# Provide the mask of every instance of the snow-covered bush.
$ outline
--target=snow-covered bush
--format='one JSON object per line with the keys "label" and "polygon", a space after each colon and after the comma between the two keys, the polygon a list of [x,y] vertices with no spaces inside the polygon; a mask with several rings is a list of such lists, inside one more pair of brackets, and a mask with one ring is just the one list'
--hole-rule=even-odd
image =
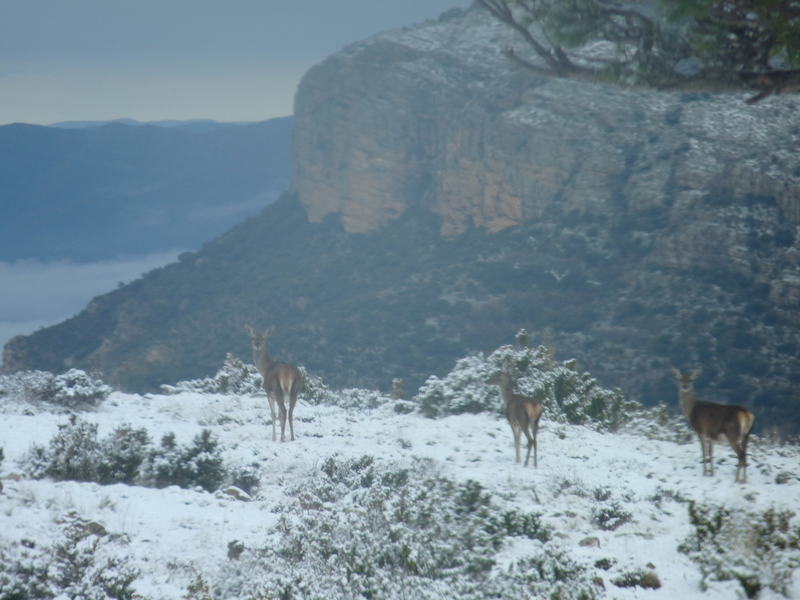
{"label": "snow-covered bush", "polygon": [[242,490],[250,496],[254,496],[260,484],[261,479],[260,474],[260,467],[258,463],[253,463],[249,465],[243,465],[230,470],[228,480],[230,484]]}
{"label": "snow-covered bush", "polygon": [[69,371],[54,378],[52,395],[49,399],[50,402],[67,407],[73,407],[83,404],[95,406],[104,400],[114,390],[98,379],[92,377],[80,369],[70,369]]}
{"label": "snow-covered bush", "polygon": [[516,348],[506,344],[486,358],[481,354],[459,360],[453,370],[443,380],[432,375],[421,388],[416,398],[423,414],[429,417],[436,417],[463,413],[502,412],[503,402],[498,387],[486,385],[486,380],[506,364],[510,365],[517,393],[537,399],[545,408],[545,418],[557,422],[575,424],[593,423],[603,429],[615,431],[632,418],[641,407],[638,403],[625,400],[620,391],[603,389],[588,373],[577,373],[574,361],[556,362],[546,347],[530,348]]}
{"label": "snow-covered bush", "polygon": [[496,388],[487,385],[486,381],[499,367],[484,358],[483,353],[458,360],[453,370],[443,379],[433,376],[429,377],[420,389],[415,399],[419,403],[422,414],[431,418],[468,413],[493,412],[500,412],[504,404]]}
{"label": "snow-covered bush", "polygon": [[215,491],[225,479],[226,474],[217,437],[208,429],[203,429],[193,440],[190,445],[179,447],[176,442],[174,433],[164,434],[159,447],[150,451],[146,462],[142,479],[145,484],[160,488],[175,485],[185,488],[199,486],[208,491]]}
{"label": "snow-covered bush", "polygon": [[16,397],[29,402],[42,401],[70,408],[76,408],[82,405],[96,406],[108,397],[113,389],[100,380],[79,369],[71,369],[65,373],[56,376],[51,373],[42,371],[26,371],[0,377],[0,396]]}
{"label": "snow-covered bush", "polygon": [[0,398],[12,398],[30,402],[44,400],[48,395],[55,376],[51,373],[43,371],[22,371],[8,375],[0,375]]}
{"label": "snow-covered bush", "polygon": [[57,434],[51,439],[48,447],[34,445],[27,459],[29,474],[35,478],[50,477],[57,481],[69,480],[85,482],[98,481],[98,466],[103,460],[97,438],[97,425],[83,421],[73,414],[66,424],[59,425]]}
{"label": "snow-covered bush", "polygon": [[[475,480],[459,484],[442,476],[430,460],[416,460],[409,464],[379,463],[369,454],[352,460],[333,456],[323,461],[320,471],[305,477],[288,490],[288,498],[273,509],[281,515],[274,533],[277,542],[241,555],[235,564],[226,565],[212,587],[217,597],[234,597],[326,598],[330,597],[387,599],[492,598],[509,599],[558,591],[560,599],[596,597],[586,568],[577,564],[551,542],[552,531],[537,513],[508,510]],[[514,563],[508,570],[497,567],[497,552],[518,536],[534,540],[529,556]]]}
{"label": "snow-covered bush", "polygon": [[213,377],[179,382],[173,386],[165,384],[161,385],[161,389],[164,394],[176,394],[184,392],[192,392],[214,394],[252,395],[263,391],[263,379],[255,366],[244,362],[236,357],[232,353],[228,353],[222,367]]}
{"label": "snow-covered bush", "polygon": [[72,514],[63,521],[52,546],[40,547],[30,540],[24,539],[19,543],[0,536],[0,599],[28,599],[79,598],[87,600],[132,600],[136,595],[132,585],[138,576],[138,572],[119,559],[111,556],[110,548],[120,540],[113,540],[98,523],[90,522]]}
{"label": "snow-covered bush", "polygon": [[762,513],[754,513],[722,506],[700,505],[693,501],[689,505],[689,515],[694,531],[679,547],[679,551],[683,552],[699,565],[704,583],[708,580],[718,581],[737,580],[749,598],[755,598],[761,589],[767,588],[788,597],[794,571],[800,567],[800,524],[793,522],[796,514],[790,510],[778,511],[773,507]]}
{"label": "snow-covered bush", "polygon": [[687,421],[683,415],[675,416],[671,414],[667,405],[660,402],[656,407],[642,407],[635,415],[626,426],[626,431],[652,439],[683,444],[692,442],[696,439]]}

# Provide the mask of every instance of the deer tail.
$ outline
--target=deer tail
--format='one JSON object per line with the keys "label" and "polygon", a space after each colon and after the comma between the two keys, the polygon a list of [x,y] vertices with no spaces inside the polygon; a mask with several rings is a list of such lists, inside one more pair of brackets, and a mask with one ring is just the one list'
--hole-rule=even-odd
{"label": "deer tail", "polygon": [[524,406],[530,420],[532,421],[536,421],[543,411],[544,409],[542,405],[537,403],[535,404],[531,402],[526,402]]}
{"label": "deer tail", "polygon": [[742,433],[742,437],[746,438],[749,434],[754,422],[755,418],[752,412],[747,410],[739,411],[738,417]]}

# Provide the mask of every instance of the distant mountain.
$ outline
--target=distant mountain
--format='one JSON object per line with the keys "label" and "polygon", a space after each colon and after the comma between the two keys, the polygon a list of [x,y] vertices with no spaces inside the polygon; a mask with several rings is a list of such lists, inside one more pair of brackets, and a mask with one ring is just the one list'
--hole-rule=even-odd
{"label": "distant mountain", "polygon": [[151,125],[166,128],[175,128],[187,131],[201,132],[202,133],[225,127],[233,127],[252,124],[255,122],[220,122],[209,119],[179,120],[166,120],[142,122],[132,119],[122,118],[113,120],[99,121],[64,121],[51,124],[50,127],[66,129],[80,129],[94,127],[98,127],[112,123],[117,123],[126,125],[137,126]]}
{"label": "distant mountain", "polygon": [[0,261],[31,258],[85,261],[113,258],[123,254],[144,254],[178,247],[195,248],[275,200],[288,185],[292,173],[289,152],[293,116],[256,123],[240,125],[209,122],[166,122],[168,126],[126,124],[115,122],[95,126],[51,127],[20,124],[0,126]]}

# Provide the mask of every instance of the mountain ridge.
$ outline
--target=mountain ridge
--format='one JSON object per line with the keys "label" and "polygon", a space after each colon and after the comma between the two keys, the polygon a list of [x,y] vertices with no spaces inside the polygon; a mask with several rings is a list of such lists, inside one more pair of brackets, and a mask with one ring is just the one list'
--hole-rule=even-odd
{"label": "mountain ridge", "polygon": [[293,118],[285,118],[248,125],[225,127],[203,133],[147,125],[135,126],[117,123],[82,129],[66,129],[24,124],[0,126],[0,159],[5,168],[0,183],[0,260],[36,259],[42,260],[63,259],[86,261],[113,258],[122,254],[134,255],[175,248],[196,248],[204,241],[220,233],[275,198],[288,184],[291,169],[288,154]]}

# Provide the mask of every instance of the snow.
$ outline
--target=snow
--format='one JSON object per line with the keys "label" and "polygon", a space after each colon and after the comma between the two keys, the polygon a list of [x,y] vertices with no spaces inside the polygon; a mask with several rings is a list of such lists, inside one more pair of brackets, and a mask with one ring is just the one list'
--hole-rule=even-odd
{"label": "snow", "polygon": [[[717,445],[715,477],[701,477],[699,445],[653,440],[631,430],[604,434],[588,426],[557,423],[544,417],[539,435],[539,469],[515,464],[513,439],[506,421],[493,413],[463,414],[429,420],[418,412],[398,415],[391,400],[376,408],[363,409],[301,403],[295,411],[296,442],[272,442],[267,399],[264,395],[231,395],[182,391],[169,395],[139,395],[114,392],[98,406],[79,414],[80,419],[97,425],[100,439],[122,424],[146,429],[154,441],[173,431],[179,444],[187,444],[205,428],[218,437],[226,466],[258,465],[261,484],[252,502],[241,501],[221,491],[188,490],[172,486],[164,488],[27,479],[23,463],[33,444],[45,445],[69,418],[63,411],[8,397],[1,406],[0,445],[3,449],[0,546],[33,542],[37,548],[53,543],[58,523],[72,515],[98,524],[125,543],[106,544],[103,549],[139,571],[133,587],[144,598],[186,598],[187,588],[199,574],[213,586],[236,561],[227,556],[231,542],[244,544],[244,554],[275,544],[292,488],[317,475],[331,456],[342,462],[372,456],[376,465],[408,465],[425,458],[443,477],[459,483],[478,482],[500,507],[541,514],[542,522],[554,530],[549,544],[604,580],[605,591],[598,588],[598,597],[619,598],[725,599],[746,597],[737,581],[705,581],[700,570],[678,547],[693,531],[686,505],[673,497],[754,513],[774,509],[800,511],[800,479],[776,484],[776,474],[798,469],[798,448],[752,440],[748,484],[734,484],[736,460],[729,448]],[[542,551],[543,542],[521,536],[506,538],[495,557],[493,576]],[[624,573],[654,568],[662,589],[618,588],[610,582]],[[596,519],[599,510],[613,506],[630,515],[630,521],[613,530],[601,530]],[[787,594],[800,599],[800,570],[795,569]],[[602,558],[613,562],[607,571],[593,567]],[[763,599],[783,597],[765,588],[758,597]],[[580,545],[593,536],[600,545]],[[335,500],[322,509],[333,511]]]}

